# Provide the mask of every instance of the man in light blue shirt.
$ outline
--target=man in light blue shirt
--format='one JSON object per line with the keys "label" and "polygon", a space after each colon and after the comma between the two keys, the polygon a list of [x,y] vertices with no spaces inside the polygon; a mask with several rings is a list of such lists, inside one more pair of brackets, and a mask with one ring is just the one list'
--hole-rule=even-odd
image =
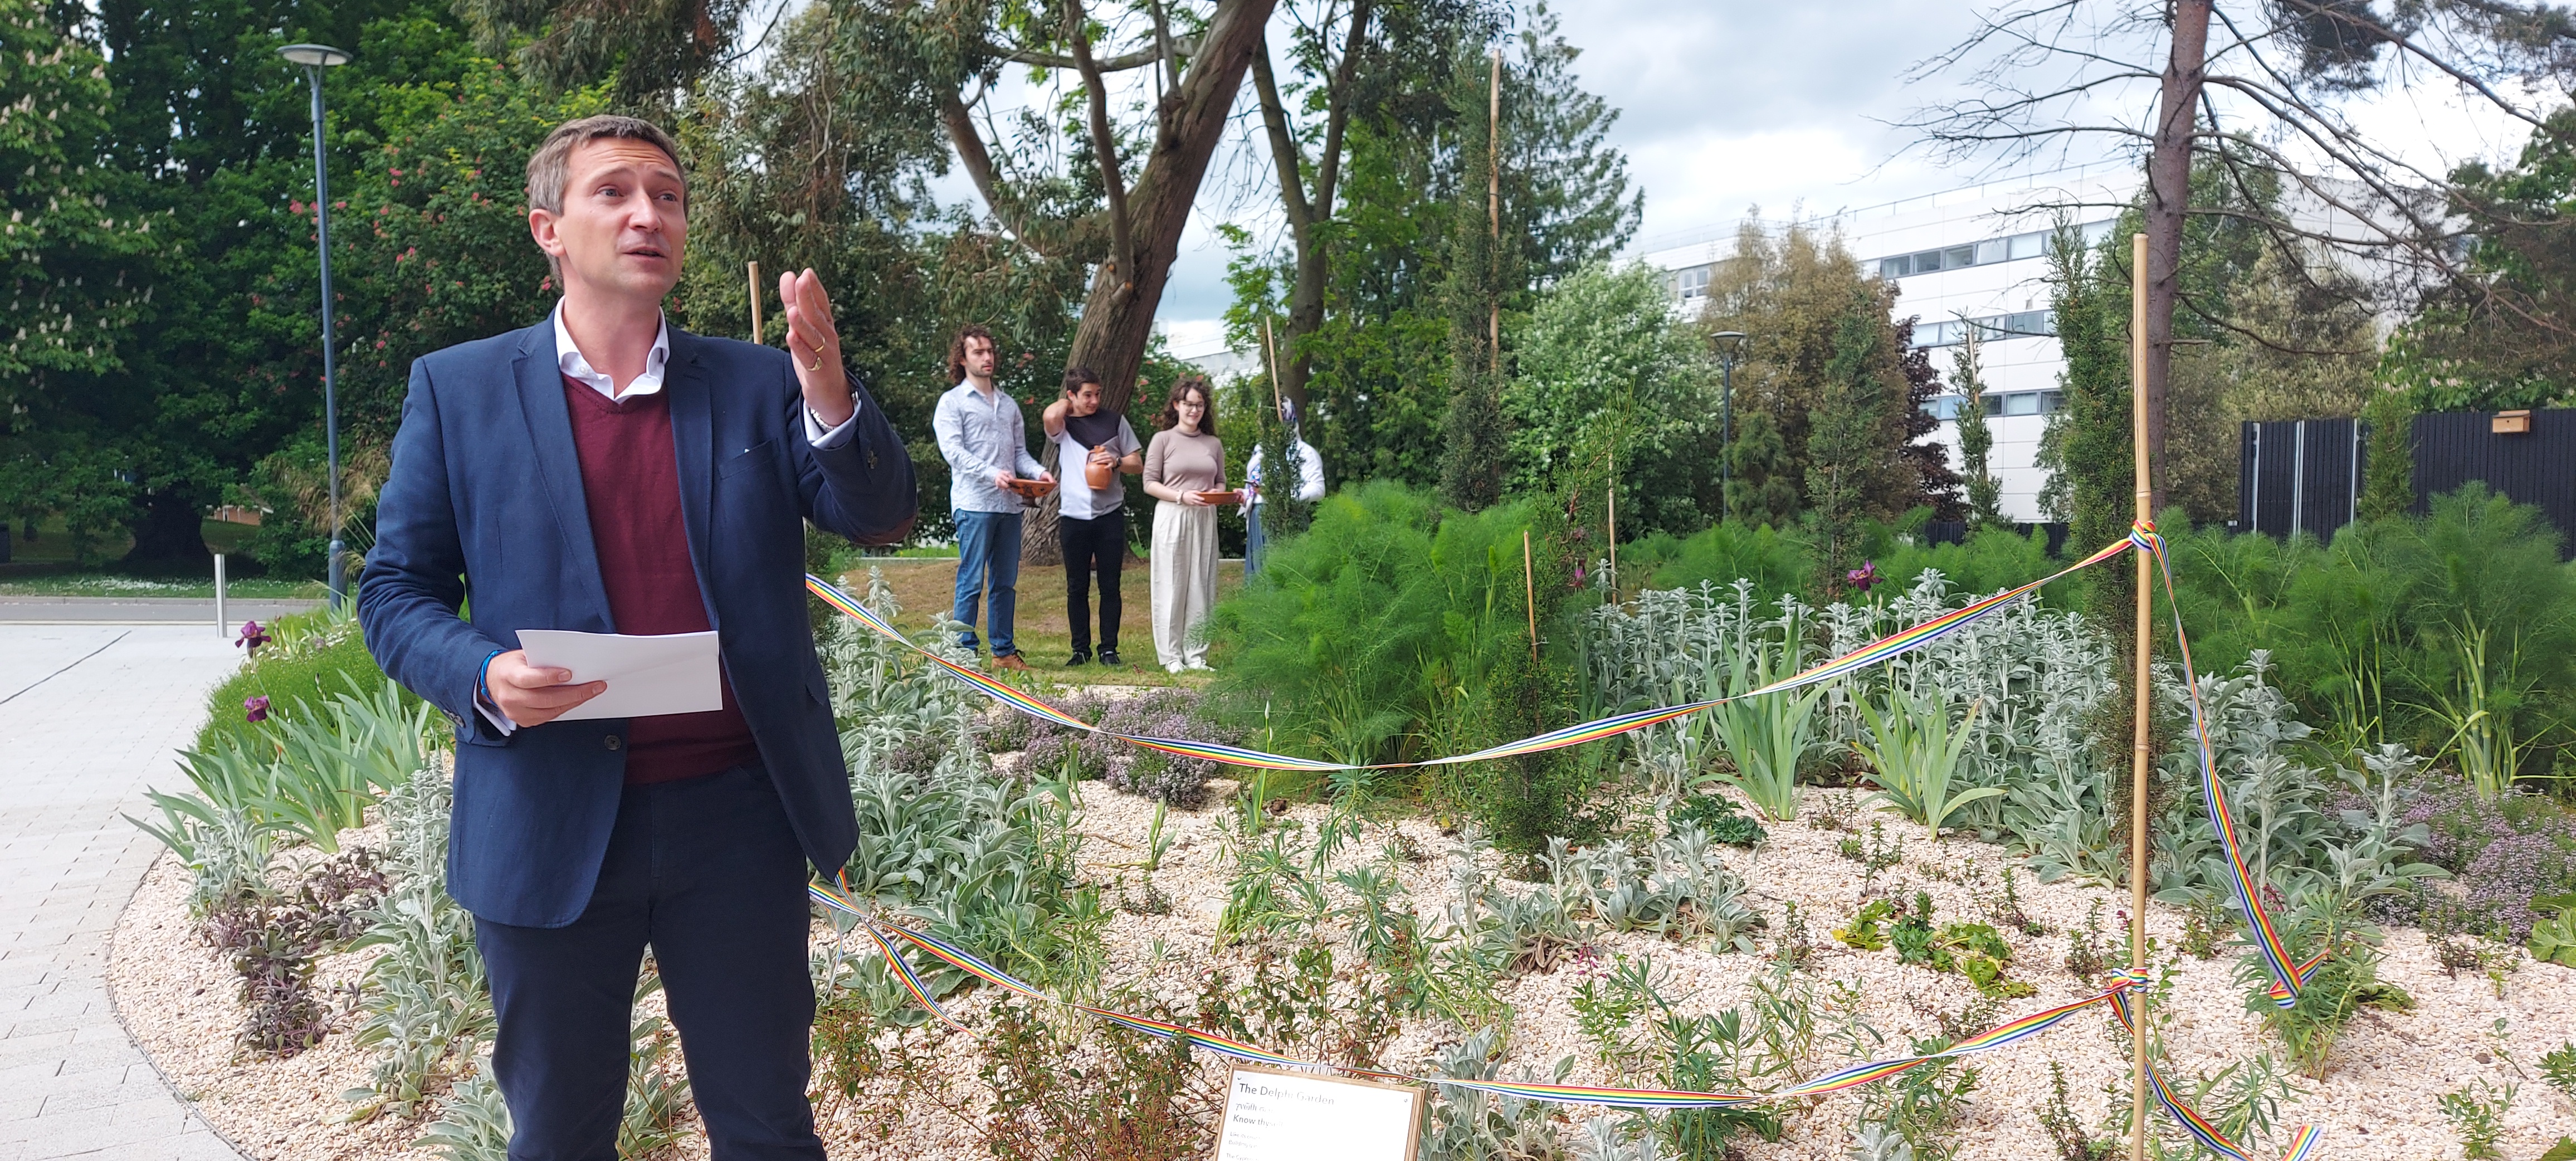
{"label": "man in light blue shirt", "polygon": [[969,627],[958,639],[959,647],[974,651],[979,644],[971,627],[976,623],[979,597],[989,592],[988,639],[996,667],[1025,671],[1013,639],[1017,577],[1021,554],[1024,501],[1010,486],[1016,480],[1052,481],[1052,477],[1027,450],[1026,427],[1017,403],[994,382],[998,348],[986,327],[971,324],[961,329],[949,352],[949,370],[955,386],[941,397],[934,411],[934,438],[951,471],[951,503],[960,555],[955,584],[953,619]]}

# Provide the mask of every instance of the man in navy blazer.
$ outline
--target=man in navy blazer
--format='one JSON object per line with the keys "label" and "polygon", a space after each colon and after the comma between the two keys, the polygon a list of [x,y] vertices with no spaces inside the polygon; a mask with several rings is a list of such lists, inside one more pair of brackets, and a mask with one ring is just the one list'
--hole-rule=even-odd
{"label": "man in navy blazer", "polygon": [[[807,865],[836,871],[852,853],[855,826],[848,782],[802,592],[804,521],[871,543],[903,536],[918,508],[913,467],[884,413],[844,369],[827,299],[811,271],[782,277],[789,350],[690,335],[667,326],[660,305],[681,274],[688,189],[670,137],[647,121],[603,115],[561,125],[529,160],[530,226],[565,290],[552,317],[529,328],[436,352],[415,362],[357,605],[368,647],[389,674],[445,711],[458,733],[448,888],[474,916],[499,1020],[493,1071],[513,1117],[512,1159],[612,1161],[627,1083],[631,1006],[646,948],[654,955],[716,1160],[822,1157],[805,1094],[813,997],[807,973]],[[712,630],[719,634],[723,709],[634,719],[554,720],[606,687],[528,664],[517,633],[532,628],[651,634]]]}

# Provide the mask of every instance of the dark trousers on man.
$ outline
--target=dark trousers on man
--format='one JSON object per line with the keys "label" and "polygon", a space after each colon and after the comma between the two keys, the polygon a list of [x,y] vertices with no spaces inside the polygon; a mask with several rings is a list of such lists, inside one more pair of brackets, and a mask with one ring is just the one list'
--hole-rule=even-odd
{"label": "dark trousers on man", "polygon": [[511,1161],[613,1161],[627,1088],[634,994],[643,954],[652,950],[715,1161],[821,1160],[824,1156],[806,1095],[814,999],[807,968],[806,863],[766,770],[752,764],[682,781],[626,787],[593,896],[577,920],[561,928],[522,927],[477,919],[476,934],[500,1024],[492,1070],[514,1120]]}
{"label": "dark trousers on man", "polygon": [[1123,505],[1090,519],[1059,516],[1059,538],[1068,586],[1067,613],[1074,655],[1089,655],[1093,641],[1089,595],[1092,581],[1096,578],[1100,589],[1099,646],[1103,653],[1117,652],[1122,606],[1120,575],[1127,544]]}

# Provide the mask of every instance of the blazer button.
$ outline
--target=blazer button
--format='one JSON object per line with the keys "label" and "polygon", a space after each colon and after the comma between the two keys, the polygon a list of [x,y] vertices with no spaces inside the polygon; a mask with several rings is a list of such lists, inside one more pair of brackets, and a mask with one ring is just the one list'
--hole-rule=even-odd
{"label": "blazer button", "polygon": [[617,751],[622,748],[622,739],[617,735],[612,734],[604,736],[603,745],[606,750]]}

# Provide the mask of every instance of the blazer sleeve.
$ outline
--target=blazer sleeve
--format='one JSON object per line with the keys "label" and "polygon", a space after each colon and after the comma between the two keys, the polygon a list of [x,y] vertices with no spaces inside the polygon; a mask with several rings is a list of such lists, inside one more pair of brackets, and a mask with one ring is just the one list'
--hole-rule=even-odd
{"label": "blazer sleeve", "polygon": [[425,360],[415,362],[393,446],[389,476],[378,497],[376,541],[359,579],[356,607],[365,644],[383,670],[402,685],[440,708],[468,739],[498,745],[505,736],[475,710],[484,662],[502,646],[459,617],[466,593],[464,556],[445,459],[445,443],[431,375]]}
{"label": "blazer sleeve", "polygon": [[850,438],[830,448],[815,449],[805,437],[802,397],[787,359],[776,360],[787,389],[793,443],[799,457],[799,485],[805,516],[817,525],[861,544],[893,544],[909,538],[918,510],[918,492],[914,469],[906,447],[860,377],[849,375],[851,390],[859,404]]}

